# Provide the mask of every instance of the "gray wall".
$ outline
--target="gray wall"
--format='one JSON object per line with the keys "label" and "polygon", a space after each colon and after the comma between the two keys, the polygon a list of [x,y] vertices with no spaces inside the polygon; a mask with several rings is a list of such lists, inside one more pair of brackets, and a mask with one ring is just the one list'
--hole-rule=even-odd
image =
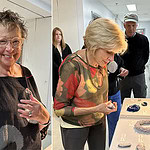
{"label": "gray wall", "polygon": [[37,19],[27,20],[28,35],[27,39],[24,44],[22,58],[22,64],[28,67],[32,72],[34,76],[38,86],[41,98],[43,103],[48,106],[50,103],[50,97],[48,97],[48,93],[51,91],[48,91],[49,87],[50,83],[51,84],[49,79],[51,67],[50,69],[51,61],[50,48],[50,18],[43,18],[41,19]]}
{"label": "gray wall", "polygon": [[[23,51],[22,56],[22,64],[30,69],[34,77],[38,87],[42,102],[44,103],[51,115],[52,117],[51,109],[52,111],[52,105],[51,105],[53,100],[51,95],[53,94],[51,93],[52,85],[51,76],[52,72],[51,65],[52,60],[51,47],[51,18],[42,18],[40,19],[35,19],[27,20],[28,34],[27,40],[24,43]],[[43,150],[44,149],[51,144],[51,134],[49,134],[42,142],[43,146]],[[50,133],[51,130],[50,129],[48,133]]]}

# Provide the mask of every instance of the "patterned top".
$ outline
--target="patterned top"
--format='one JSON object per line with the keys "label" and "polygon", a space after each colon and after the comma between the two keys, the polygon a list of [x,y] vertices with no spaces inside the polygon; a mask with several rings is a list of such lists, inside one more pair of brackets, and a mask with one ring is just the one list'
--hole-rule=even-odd
{"label": "patterned top", "polygon": [[107,101],[108,97],[108,77],[107,73],[106,68],[96,68],[90,65],[88,66],[86,62],[76,53],[73,54],[68,56],[61,65],[59,71],[60,76],[57,88],[57,91],[54,100],[54,106],[55,112],[63,108],[65,109],[65,112],[62,118],[64,121],[71,124],[80,126],[79,121],[83,117],[87,117],[87,121],[89,117],[93,119],[94,119],[95,124],[99,124],[101,119],[104,115],[103,113],[99,113],[99,112],[87,115],[74,116],[74,108],[77,107],[91,107]]}

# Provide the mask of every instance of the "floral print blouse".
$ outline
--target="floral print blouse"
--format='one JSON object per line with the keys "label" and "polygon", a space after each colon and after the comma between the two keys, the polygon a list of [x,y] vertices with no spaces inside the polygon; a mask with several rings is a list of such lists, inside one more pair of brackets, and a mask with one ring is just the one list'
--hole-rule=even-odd
{"label": "floral print blouse", "polygon": [[76,53],[70,55],[64,60],[59,69],[59,79],[56,94],[54,100],[54,109],[57,115],[57,110],[59,110],[63,108],[65,111],[63,117],[62,115],[62,119],[66,122],[71,124],[80,126],[80,125],[79,121],[86,117],[88,121],[88,118],[94,120],[95,124],[99,124],[101,122],[101,118],[105,115],[102,113],[97,112],[95,113],[86,115],[74,116],[74,108],[77,107],[92,107],[107,101],[108,97],[108,75],[106,69],[108,68],[97,68],[93,66],[87,64],[81,57],[81,56]]}

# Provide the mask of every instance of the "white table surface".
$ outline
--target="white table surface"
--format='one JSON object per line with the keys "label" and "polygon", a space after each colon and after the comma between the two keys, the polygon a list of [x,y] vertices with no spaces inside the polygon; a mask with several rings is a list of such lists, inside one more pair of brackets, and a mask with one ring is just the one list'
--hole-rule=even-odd
{"label": "white table surface", "polygon": [[[144,143],[145,147],[146,150],[150,150],[150,134],[145,134],[141,132],[140,132],[135,129],[134,128],[135,123],[140,120],[144,120],[142,119],[136,119],[130,118],[132,119],[126,118],[120,118],[117,124],[117,125],[112,141],[112,143],[109,150],[136,150],[136,146],[140,143]],[[121,142],[126,142],[131,143],[131,147],[127,148],[119,148],[118,145]]]}
{"label": "white table surface", "polygon": [[[137,118],[150,119],[150,99],[144,98],[125,98],[124,101],[121,111],[120,116],[120,118]],[[130,105],[134,105],[135,104],[140,106],[140,110],[136,112],[131,112],[127,111],[127,109]],[[142,106],[142,104],[141,106],[142,102],[147,102],[148,105],[146,106]]]}
{"label": "white table surface", "polygon": [[[117,124],[116,128],[112,141],[111,145],[109,150],[136,150],[136,146],[140,143],[144,143],[146,150],[150,150],[150,134],[145,134],[134,129],[134,125],[135,125],[137,121],[147,119],[145,120],[150,119],[150,99],[144,98],[126,98],[124,101],[121,111],[119,120]],[[128,106],[136,104],[140,106],[140,110],[136,112],[128,112],[127,110]],[[121,142],[126,142],[131,143],[131,147],[127,148],[122,148],[118,147],[118,144]],[[142,102],[147,102],[148,105],[146,106],[141,106]],[[148,127],[150,127],[149,124]]]}

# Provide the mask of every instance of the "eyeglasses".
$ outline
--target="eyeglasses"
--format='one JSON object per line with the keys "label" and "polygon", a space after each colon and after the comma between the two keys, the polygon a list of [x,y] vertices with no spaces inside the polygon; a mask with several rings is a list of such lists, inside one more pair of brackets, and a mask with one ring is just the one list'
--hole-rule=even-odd
{"label": "eyeglasses", "polygon": [[13,39],[9,40],[5,39],[1,39],[0,42],[0,48],[6,48],[6,47],[10,41],[10,45],[11,44],[13,48],[17,48],[23,44],[23,38],[15,37]]}

